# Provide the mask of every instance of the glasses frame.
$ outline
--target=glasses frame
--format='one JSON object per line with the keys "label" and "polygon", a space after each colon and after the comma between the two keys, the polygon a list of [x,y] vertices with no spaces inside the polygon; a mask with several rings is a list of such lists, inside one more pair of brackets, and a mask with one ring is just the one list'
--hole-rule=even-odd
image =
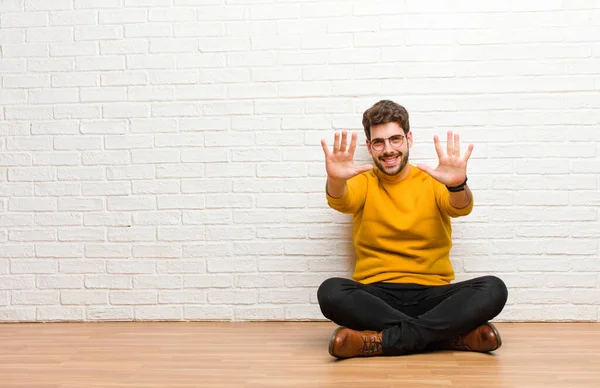
{"label": "glasses frame", "polygon": [[[389,142],[390,146],[394,149],[398,149],[403,146],[405,141],[407,137],[404,135],[400,134],[396,134],[386,138],[376,138],[369,141],[369,147],[370,147],[372,151],[379,152],[383,151],[386,147],[385,148],[386,141]],[[389,139],[399,136],[402,138],[400,145],[396,146],[395,147]],[[374,148],[373,143],[374,140],[381,141],[379,140],[383,141],[383,146],[382,148],[378,150],[379,149]]]}

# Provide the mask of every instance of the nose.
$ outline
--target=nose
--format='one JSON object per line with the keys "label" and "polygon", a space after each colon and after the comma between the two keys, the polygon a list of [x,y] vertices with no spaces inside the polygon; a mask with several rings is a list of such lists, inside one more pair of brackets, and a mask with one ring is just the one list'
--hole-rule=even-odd
{"label": "nose", "polygon": [[393,152],[396,150],[392,147],[390,139],[385,139],[384,142],[384,153],[388,153]]}

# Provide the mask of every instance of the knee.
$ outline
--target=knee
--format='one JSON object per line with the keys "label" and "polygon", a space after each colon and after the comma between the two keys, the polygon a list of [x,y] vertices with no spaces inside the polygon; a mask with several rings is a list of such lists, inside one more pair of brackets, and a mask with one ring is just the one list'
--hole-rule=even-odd
{"label": "knee", "polygon": [[490,303],[494,306],[499,310],[498,312],[503,309],[507,301],[508,295],[508,290],[504,282],[499,278],[495,276],[487,276],[482,279],[484,283],[486,291],[487,291],[491,298]]}
{"label": "knee", "polygon": [[319,287],[317,291],[317,298],[318,302],[322,309],[327,309],[330,307],[337,305],[340,297],[342,288],[347,280],[342,278],[329,278],[322,283]]}

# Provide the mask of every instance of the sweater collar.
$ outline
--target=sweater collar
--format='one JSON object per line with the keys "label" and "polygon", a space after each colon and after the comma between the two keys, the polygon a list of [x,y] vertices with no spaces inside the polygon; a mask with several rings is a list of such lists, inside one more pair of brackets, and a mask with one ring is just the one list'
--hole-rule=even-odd
{"label": "sweater collar", "polygon": [[374,173],[380,180],[390,183],[397,183],[402,181],[406,179],[414,174],[416,168],[409,163],[407,165],[408,171],[401,173],[397,175],[391,176],[384,173],[376,167],[372,168]]}

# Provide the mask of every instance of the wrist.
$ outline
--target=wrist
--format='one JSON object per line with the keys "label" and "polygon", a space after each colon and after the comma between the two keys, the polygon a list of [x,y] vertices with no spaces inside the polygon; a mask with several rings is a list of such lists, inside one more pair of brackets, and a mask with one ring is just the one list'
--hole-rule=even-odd
{"label": "wrist", "polygon": [[457,192],[464,191],[467,183],[467,177],[465,177],[465,180],[460,184],[456,186],[447,186],[446,184],[446,188],[451,192]]}

